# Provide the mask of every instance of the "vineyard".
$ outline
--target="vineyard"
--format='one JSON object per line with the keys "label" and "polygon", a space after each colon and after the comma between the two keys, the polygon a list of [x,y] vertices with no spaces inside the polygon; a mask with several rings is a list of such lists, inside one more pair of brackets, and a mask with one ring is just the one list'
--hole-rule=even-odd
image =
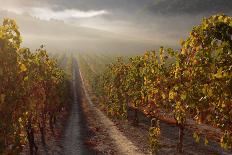
{"label": "vineyard", "polygon": [[224,15],[216,15],[207,19],[203,19],[201,24],[193,28],[186,40],[182,40],[180,50],[174,50],[170,48],[161,47],[158,52],[155,51],[147,52],[142,56],[135,56],[126,61],[122,58],[118,58],[115,62],[108,65],[104,72],[99,75],[92,78],[95,72],[89,64],[88,66],[88,60],[82,62],[80,66],[83,71],[86,78],[92,84],[92,88],[97,97],[98,103],[105,106],[107,110],[107,115],[124,119],[128,118],[128,111],[133,109],[134,113],[134,126],[139,124],[138,113],[141,112],[146,116],[152,119],[151,126],[149,132],[151,151],[155,153],[160,149],[159,136],[162,131],[159,126],[160,121],[176,125],[179,129],[179,134],[177,146],[177,152],[183,152],[184,131],[191,130],[194,138],[198,143],[202,137],[206,146],[211,141],[217,141],[223,149],[232,149],[232,80],[232,42],[231,38],[232,32],[232,18]]}
{"label": "vineyard", "polygon": [[30,154],[34,154],[38,148],[35,142],[35,134],[40,133],[42,143],[46,143],[45,139],[47,126],[52,132],[56,122],[56,118],[67,110],[68,106],[67,98],[70,98],[68,75],[63,71],[65,70],[59,68],[56,60],[49,57],[43,46],[42,46],[34,52],[31,52],[30,49],[20,47],[22,41],[20,33],[14,20],[9,19],[5,19],[2,26],[0,26],[0,154],[19,154],[25,145],[29,143],[30,149]]}
{"label": "vineyard", "polygon": [[[174,127],[177,135],[174,146],[175,152],[185,154],[185,142],[189,140],[189,135],[194,139],[196,143],[203,142],[205,146],[210,145],[225,154],[231,154],[232,148],[232,17],[224,15],[215,15],[203,19],[200,25],[194,26],[188,37],[180,42],[180,49],[160,47],[159,51],[148,51],[141,55],[126,54],[121,56],[113,53],[103,53],[73,52],[68,54],[64,53],[48,53],[42,44],[35,52],[22,46],[22,37],[15,21],[11,19],[4,19],[0,29],[0,154],[7,155],[22,154],[28,147],[28,154],[33,155],[38,153],[40,143],[45,146],[50,145],[48,141],[51,132],[64,146],[59,149],[72,154],[76,152],[89,151],[83,143],[90,143],[92,147],[104,143],[108,144],[102,149],[114,149],[115,145],[121,154],[140,153],[137,147],[131,141],[127,134],[137,134],[137,141],[146,134],[149,147],[145,152],[149,152],[153,154],[159,154],[165,144],[161,143],[161,133],[167,133],[167,128]],[[131,122],[128,131],[123,133],[123,129],[119,129],[118,120],[124,122]],[[144,125],[145,133],[130,130],[138,129],[148,122],[148,128]],[[91,137],[98,138],[107,133],[107,138],[91,141]],[[109,143],[112,139],[117,141],[113,144]],[[94,130],[90,135],[88,130]],[[56,137],[58,131],[60,138]],[[204,153],[211,152],[206,149]],[[80,147],[84,150],[76,150]],[[100,121],[101,127],[97,126]],[[67,126],[58,125],[62,123]],[[88,136],[87,140],[83,135]]]}

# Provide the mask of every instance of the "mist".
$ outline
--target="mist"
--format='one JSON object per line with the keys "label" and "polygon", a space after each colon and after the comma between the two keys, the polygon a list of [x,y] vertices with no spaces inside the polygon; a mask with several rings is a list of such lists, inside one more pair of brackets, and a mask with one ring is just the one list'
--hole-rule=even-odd
{"label": "mist", "polygon": [[26,0],[19,1],[13,0],[6,1],[0,0],[0,20],[7,17],[15,19],[20,29],[21,34],[23,38],[23,46],[29,47],[35,49],[44,44],[47,49],[53,52],[119,52],[123,53],[128,52],[141,53],[147,50],[154,50],[162,46],[175,48],[179,48],[179,40],[187,37],[193,26],[199,24],[202,18],[218,13],[232,14],[230,10],[232,2],[225,0],[220,1],[218,0],[213,1],[207,0],[203,1],[193,0],[190,4],[183,0],[177,0],[173,1],[167,0],[147,0],[143,1],[137,0],[121,0],[117,1],[109,0],[97,0],[93,1],[89,0],[84,1],[78,0],[77,1],[71,0],[67,1],[63,0],[52,1],[43,0],[39,2]]}

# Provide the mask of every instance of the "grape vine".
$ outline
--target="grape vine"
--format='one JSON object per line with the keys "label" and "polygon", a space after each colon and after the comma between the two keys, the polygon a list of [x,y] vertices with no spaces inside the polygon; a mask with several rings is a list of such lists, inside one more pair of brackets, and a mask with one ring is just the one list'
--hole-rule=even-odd
{"label": "grape vine", "polygon": [[[179,140],[177,146],[177,152],[183,152],[183,145],[184,131],[189,120],[193,120],[198,124],[205,124],[212,127],[215,127],[221,130],[220,143],[223,148],[232,148],[232,57],[232,18],[225,15],[214,15],[207,19],[203,19],[201,24],[193,28],[187,39],[181,42],[181,48],[178,50],[168,49],[161,47],[157,56],[157,52],[147,52],[142,56],[131,57],[127,63],[120,58],[114,63],[110,64],[100,79],[99,86],[102,92],[101,99],[106,106],[110,108],[112,114],[117,116],[120,115],[126,115],[128,105],[132,105],[135,110],[135,121],[138,123],[136,111],[139,110],[148,116],[156,117],[161,113],[172,117],[179,128]],[[193,136],[199,141],[199,134],[204,134],[196,131]],[[205,142],[208,143],[208,137],[205,135]],[[154,146],[156,146],[157,142],[152,140]]]}
{"label": "grape vine", "polygon": [[24,145],[29,144],[30,150],[30,154],[34,154],[38,148],[35,142],[35,133],[38,132],[41,136],[41,141],[45,144],[46,127],[49,125],[51,131],[53,131],[56,118],[67,105],[65,98],[67,98],[68,93],[67,92],[68,86],[65,73],[62,69],[58,68],[57,62],[49,57],[43,46],[42,46],[35,52],[31,52],[30,49],[21,47],[22,39],[17,25],[15,21],[10,19],[4,19],[3,24],[0,28],[0,154],[19,154]]}

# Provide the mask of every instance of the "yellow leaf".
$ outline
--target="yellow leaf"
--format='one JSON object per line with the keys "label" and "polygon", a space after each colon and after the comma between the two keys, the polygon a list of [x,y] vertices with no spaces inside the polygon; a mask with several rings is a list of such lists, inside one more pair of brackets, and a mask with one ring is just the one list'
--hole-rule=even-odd
{"label": "yellow leaf", "polygon": [[223,78],[222,69],[221,67],[220,70],[219,68],[217,72],[214,76],[217,78]]}
{"label": "yellow leaf", "polygon": [[206,137],[204,143],[206,145],[208,145],[208,139]]}
{"label": "yellow leaf", "polygon": [[154,69],[150,70],[153,72],[151,73],[154,73]]}
{"label": "yellow leaf", "polygon": [[23,64],[21,64],[20,67],[21,72],[23,72],[27,70],[26,66]]}
{"label": "yellow leaf", "polygon": [[227,17],[225,17],[224,22],[227,23],[229,22],[229,18]]}
{"label": "yellow leaf", "polygon": [[22,118],[21,117],[17,120],[21,123],[22,122]]}
{"label": "yellow leaf", "polygon": [[225,18],[223,16],[219,16],[218,18],[219,20],[223,20]]}
{"label": "yellow leaf", "polygon": [[180,41],[181,46],[182,46],[186,43],[185,42],[182,38]]}
{"label": "yellow leaf", "polygon": [[165,99],[166,99],[166,96],[163,92],[162,94],[162,98]]}
{"label": "yellow leaf", "polygon": [[24,81],[28,81],[29,77],[27,75],[24,79]]}
{"label": "yellow leaf", "polygon": [[224,104],[223,102],[221,106],[223,107],[221,108],[223,108],[227,107],[226,106],[225,102]]}
{"label": "yellow leaf", "polygon": [[0,65],[0,76],[4,75],[3,74],[3,70]]}
{"label": "yellow leaf", "polygon": [[211,88],[208,88],[208,95],[209,97],[213,96],[213,92]]}
{"label": "yellow leaf", "polygon": [[5,94],[1,94],[0,97],[0,103],[3,103],[5,99]]}
{"label": "yellow leaf", "polygon": [[174,91],[170,91],[169,94],[169,100],[171,100],[175,98],[176,97],[176,93]]}

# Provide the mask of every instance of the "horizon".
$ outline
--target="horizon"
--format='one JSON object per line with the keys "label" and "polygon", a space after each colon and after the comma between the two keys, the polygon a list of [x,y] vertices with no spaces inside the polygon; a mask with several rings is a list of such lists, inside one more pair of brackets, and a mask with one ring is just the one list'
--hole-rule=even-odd
{"label": "horizon", "polygon": [[[63,0],[53,1],[44,0],[40,1],[30,0],[24,0],[20,1],[14,0],[10,0],[6,1],[0,0],[0,18],[8,17],[16,20],[20,28],[24,41],[23,45],[34,49],[38,48],[41,44],[45,45],[50,51],[72,51],[89,52],[93,51],[98,52],[133,52],[138,53],[150,50],[155,50],[162,46],[175,48],[179,48],[179,41],[185,38],[191,30],[193,26],[201,22],[202,17],[208,17],[217,13],[223,13],[231,15],[230,7],[232,6],[232,2],[225,0],[221,1],[217,0],[212,3],[208,4],[209,0],[201,1],[195,0],[188,3],[183,0],[169,1],[171,0],[148,0],[142,1],[122,0],[118,1],[108,0],[100,0],[94,1],[88,0],[84,1],[78,0],[77,1],[71,0],[67,1]],[[179,9],[175,8],[179,5]]]}

